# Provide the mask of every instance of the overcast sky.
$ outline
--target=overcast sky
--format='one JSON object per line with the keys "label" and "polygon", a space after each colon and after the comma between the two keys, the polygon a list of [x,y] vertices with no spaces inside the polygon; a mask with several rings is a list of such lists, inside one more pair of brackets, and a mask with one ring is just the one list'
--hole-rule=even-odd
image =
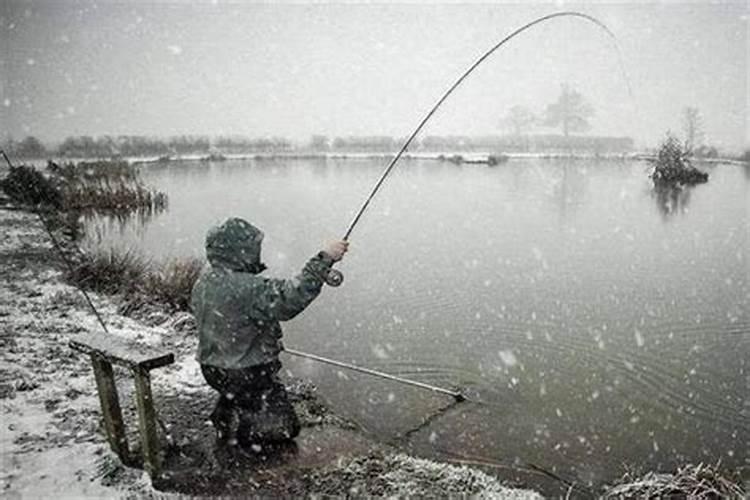
{"label": "overcast sky", "polygon": [[579,10],[603,21],[617,35],[635,98],[631,100],[612,40],[597,26],[575,18],[553,19],[512,40],[465,83],[428,125],[425,134],[483,134],[499,132],[499,120],[511,105],[523,104],[538,112],[557,97],[562,82],[568,82],[585,95],[597,111],[590,134],[633,135],[639,144],[655,144],[667,130],[681,131],[681,109],[694,105],[702,111],[708,143],[737,150],[750,144],[748,117],[748,9],[746,1],[708,3],[630,2],[447,4],[273,5],[232,2],[76,1],[60,0],[36,1],[0,0],[0,131],[17,139],[30,134],[52,142],[69,135],[136,134],[280,135],[303,141],[312,134],[343,135],[385,134],[407,136],[442,93],[478,56],[514,29],[536,17],[560,10]]}

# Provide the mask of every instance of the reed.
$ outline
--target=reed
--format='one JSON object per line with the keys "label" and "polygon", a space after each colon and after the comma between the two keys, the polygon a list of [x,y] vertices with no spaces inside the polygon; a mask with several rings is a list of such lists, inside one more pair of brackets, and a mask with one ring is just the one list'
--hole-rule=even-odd
{"label": "reed", "polygon": [[78,258],[72,270],[67,273],[65,277],[67,281],[81,288],[109,294],[122,294],[127,295],[136,291],[147,275],[150,263],[134,250],[123,250],[111,248],[83,254]]}
{"label": "reed", "polygon": [[71,163],[60,165],[50,161],[45,172],[23,165],[11,168],[8,175],[0,181],[0,187],[12,201],[21,205],[30,205],[60,211],[104,210],[118,212],[142,210],[157,212],[166,208],[168,201],[165,193],[145,187],[140,180],[137,169],[123,161],[108,161]]}
{"label": "reed", "polygon": [[145,258],[136,251],[111,248],[82,254],[72,271],[67,273],[66,278],[70,283],[85,289],[113,295],[120,295],[123,301],[121,310],[128,313],[133,313],[146,306],[155,306],[170,313],[180,311],[188,311],[192,288],[202,268],[202,261],[195,258],[173,259],[164,263],[156,263]]}
{"label": "reed", "polygon": [[608,499],[626,499],[637,498],[648,499],[669,498],[690,500],[729,499],[744,499],[746,493],[740,485],[738,479],[722,472],[719,465],[714,466],[700,464],[696,465],[688,465],[678,469],[677,473],[671,474],[650,472],[639,478],[627,474],[621,479],[619,484],[607,490],[603,498]]}
{"label": "reed", "polygon": [[195,258],[187,258],[183,259],[173,259],[158,267],[152,269],[144,278],[141,289],[142,293],[155,302],[164,306],[171,311],[185,311],[189,310],[191,292],[203,266],[202,260]]}
{"label": "reed", "polygon": [[145,187],[141,182],[137,168],[124,161],[98,161],[96,162],[80,162],[76,164],[71,163],[60,165],[53,162],[48,163],[47,170],[50,175],[59,181],[63,210],[105,210],[124,212],[137,210],[160,211],[167,207],[167,194]]}

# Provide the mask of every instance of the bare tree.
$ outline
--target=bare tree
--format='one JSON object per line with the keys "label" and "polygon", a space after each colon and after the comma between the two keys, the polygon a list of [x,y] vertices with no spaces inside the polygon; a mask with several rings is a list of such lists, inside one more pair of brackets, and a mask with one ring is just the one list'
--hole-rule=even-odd
{"label": "bare tree", "polygon": [[588,119],[594,115],[594,109],[579,92],[575,90],[567,84],[562,84],[561,92],[556,102],[547,105],[545,112],[545,118],[544,125],[552,127],[561,126],[564,137],[568,137],[570,133],[587,131],[591,127]]}
{"label": "bare tree", "polygon": [[689,106],[684,108],[683,113],[683,127],[685,135],[685,140],[687,151],[692,151],[703,142],[704,135],[703,130],[703,122],[701,114],[697,107],[691,107]]}
{"label": "bare tree", "polygon": [[533,112],[526,107],[521,105],[517,105],[510,108],[504,117],[502,118],[500,123],[502,127],[506,127],[511,130],[513,135],[517,137],[522,135],[526,130],[536,122],[536,118]]}

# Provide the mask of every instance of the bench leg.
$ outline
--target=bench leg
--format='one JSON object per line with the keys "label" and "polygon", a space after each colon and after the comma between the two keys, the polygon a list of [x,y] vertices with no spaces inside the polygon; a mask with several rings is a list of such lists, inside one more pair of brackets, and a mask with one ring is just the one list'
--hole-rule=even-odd
{"label": "bench leg", "polygon": [[150,376],[147,370],[137,368],[133,370],[135,380],[138,420],[143,452],[144,466],[146,470],[152,478],[157,477],[160,472],[159,447],[158,439],[156,429],[156,419],[150,382]]}
{"label": "bench leg", "polygon": [[98,393],[108,440],[111,448],[118,456],[122,462],[127,464],[129,460],[129,450],[116,386],[111,363],[100,356],[92,354],[91,359]]}

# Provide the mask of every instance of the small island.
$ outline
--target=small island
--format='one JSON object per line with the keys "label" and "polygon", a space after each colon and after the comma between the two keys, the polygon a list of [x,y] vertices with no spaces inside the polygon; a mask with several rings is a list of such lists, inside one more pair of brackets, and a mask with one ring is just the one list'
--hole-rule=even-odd
{"label": "small island", "polygon": [[655,187],[673,187],[703,183],[708,182],[708,173],[701,171],[692,165],[690,160],[691,154],[691,150],[688,146],[683,146],[678,139],[669,134],[660,147],[656,157],[650,161],[654,164],[654,170],[651,175]]}

